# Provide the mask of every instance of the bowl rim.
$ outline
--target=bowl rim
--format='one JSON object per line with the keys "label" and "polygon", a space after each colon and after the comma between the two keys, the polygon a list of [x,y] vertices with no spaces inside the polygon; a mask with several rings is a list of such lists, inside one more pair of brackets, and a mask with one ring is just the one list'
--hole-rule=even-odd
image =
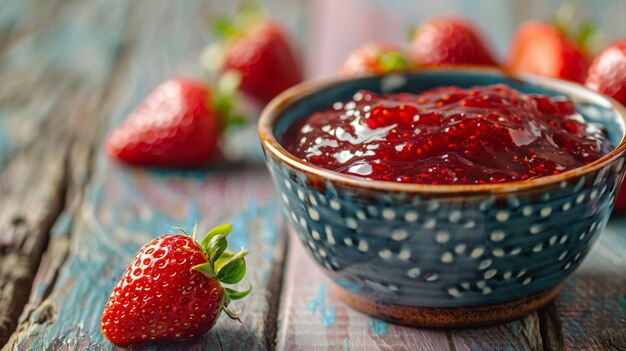
{"label": "bowl rim", "polygon": [[[498,68],[474,66],[457,66],[455,67],[430,67],[400,72],[348,78],[334,78],[304,82],[288,89],[276,97],[263,109],[258,122],[258,132],[263,148],[272,155],[288,165],[305,173],[343,185],[373,190],[392,191],[400,191],[412,193],[436,193],[451,194],[474,193],[507,193],[534,188],[541,188],[555,185],[568,180],[586,175],[602,168],[622,157],[626,149],[626,108],[612,98],[591,90],[580,84],[554,78],[525,73],[511,73]],[[518,181],[489,184],[474,184],[470,185],[458,184],[437,185],[393,182],[394,181],[372,180],[333,171],[309,163],[293,155],[280,144],[274,135],[273,130],[275,123],[288,108],[309,96],[332,86],[349,82],[397,74],[416,74],[430,72],[453,73],[482,73],[497,74],[510,79],[528,83],[560,93],[578,100],[592,103],[613,110],[617,116],[621,118],[625,128],[625,132],[620,142],[612,151],[595,161],[574,169],[559,174]]]}

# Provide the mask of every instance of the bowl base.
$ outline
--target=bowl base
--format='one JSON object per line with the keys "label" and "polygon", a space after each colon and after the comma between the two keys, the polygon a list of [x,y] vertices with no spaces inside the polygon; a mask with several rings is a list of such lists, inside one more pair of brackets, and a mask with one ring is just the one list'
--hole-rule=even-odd
{"label": "bowl base", "polygon": [[350,292],[333,284],[333,292],[345,302],[352,307],[371,316],[394,323],[424,327],[449,328],[488,325],[519,318],[539,309],[549,303],[558,295],[561,285],[531,296],[500,304],[473,307],[445,308],[410,306],[380,302]]}

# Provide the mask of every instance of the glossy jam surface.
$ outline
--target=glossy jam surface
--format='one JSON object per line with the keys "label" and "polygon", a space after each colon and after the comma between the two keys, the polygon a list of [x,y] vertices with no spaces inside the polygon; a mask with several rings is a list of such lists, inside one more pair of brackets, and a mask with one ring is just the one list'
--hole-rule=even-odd
{"label": "glossy jam surface", "polygon": [[308,162],[326,169],[369,179],[425,184],[484,184],[523,180],[558,174],[599,159],[613,148],[601,126],[586,123],[576,111],[574,103],[564,98],[550,98],[540,95],[526,95],[502,84],[465,89],[454,87],[442,87],[419,94],[402,93],[382,96],[369,91],[358,91],[350,101],[336,102],[331,109],[316,113],[293,125],[285,134],[282,143],[288,151]]}

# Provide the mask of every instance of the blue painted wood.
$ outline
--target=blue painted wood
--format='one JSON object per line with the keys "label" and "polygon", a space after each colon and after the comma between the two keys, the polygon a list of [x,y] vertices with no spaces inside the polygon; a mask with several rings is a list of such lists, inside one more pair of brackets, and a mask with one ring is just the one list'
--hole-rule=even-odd
{"label": "blue painted wood", "polygon": [[[121,37],[119,24],[125,12],[124,5],[110,11],[110,16],[95,22],[96,14],[89,15],[89,10],[102,6],[103,1],[77,6],[54,0],[38,5],[37,1],[26,0],[18,4],[3,4],[2,9],[10,12],[12,16],[1,16],[5,24],[1,25],[0,50],[0,79],[5,83],[0,86],[0,124],[3,139],[0,151],[0,186],[3,200],[0,204],[0,277],[0,346],[4,344],[15,328],[15,324],[28,298],[34,276],[47,242],[49,228],[64,206],[64,186],[70,173],[80,173],[80,169],[67,172],[65,162],[71,140],[88,120],[85,116],[101,115],[99,111],[94,108],[113,68]],[[74,68],[88,54],[97,56],[93,63],[90,76],[72,73]],[[110,26],[109,35],[117,36],[117,42],[100,41],[93,44],[93,38],[100,40],[99,32]],[[60,40],[68,36],[71,41],[64,44],[63,50],[56,49],[55,43],[62,47]],[[87,35],[89,31],[96,33],[92,38]],[[84,31],[83,36],[70,34]],[[89,134],[88,130],[79,134]]]}
{"label": "blue painted wood", "polygon": [[[250,269],[244,284],[251,282],[255,288],[245,302],[235,304],[234,309],[243,308],[242,325],[222,316],[211,332],[195,342],[149,349],[185,350],[190,349],[265,349],[264,318],[269,306],[266,290],[273,266],[282,257],[280,228],[274,204],[268,201],[268,179],[259,176],[259,168],[240,169],[237,178],[225,172],[203,172],[191,174],[133,170],[103,162],[101,172],[93,179],[88,191],[88,202],[84,205],[73,233],[71,254],[61,270],[53,290],[46,303],[56,306],[54,322],[50,324],[35,324],[17,344],[19,349],[47,349],[63,343],[79,349],[112,349],[113,345],[103,339],[100,329],[100,313],[112,289],[137,250],[152,238],[171,231],[172,227],[191,228],[197,219],[200,228],[207,228],[217,223],[230,222],[235,226],[229,240],[231,249],[248,248],[253,252],[246,258]],[[252,186],[241,187],[243,183],[259,185],[255,192]]]}
{"label": "blue painted wood", "polygon": [[419,349],[448,350],[448,339],[445,331],[414,329],[391,324],[374,319],[352,309],[339,300],[332,292],[332,284],[315,263],[303,247],[296,235],[292,233],[282,292],[277,349],[282,350],[304,350],[342,348],[352,350],[410,350]]}
{"label": "blue painted wood", "polygon": [[535,313],[522,320],[486,328],[446,330],[412,328],[388,323],[368,316],[352,309],[336,297],[333,293],[332,284],[305,250],[295,234],[291,234],[290,243],[281,301],[277,350],[297,350],[332,349],[340,346],[349,350],[542,350],[542,344],[539,329],[539,319]]}
{"label": "blue painted wood", "polygon": [[[241,324],[222,317],[208,335],[194,342],[145,348],[150,350],[267,349],[271,347],[273,322],[269,312],[275,306],[278,295],[271,293],[283,254],[284,248],[277,211],[268,196],[273,192],[266,169],[259,165],[224,165],[205,170],[189,171],[163,171],[125,167],[110,161],[96,144],[95,166],[85,191],[84,202],[70,220],[71,212],[61,216],[52,233],[51,249],[57,242],[69,241],[69,255],[56,274],[48,270],[47,263],[54,262],[53,257],[45,257],[31,301],[11,345],[18,349],[67,349],[108,350],[116,348],[102,337],[99,324],[101,310],[118,278],[138,248],[154,237],[166,233],[174,226],[191,228],[197,220],[202,229],[224,222],[233,222],[234,228],[229,241],[233,250],[243,247],[252,249],[247,259],[250,270],[245,284],[251,282],[254,287],[252,294],[244,301],[236,303],[234,307],[245,309]],[[159,82],[175,75],[199,75],[196,59],[207,39],[202,19],[207,10],[203,1],[180,3],[163,2],[138,5],[129,13],[129,23],[120,29],[132,34],[126,39],[135,45],[127,50],[126,66],[119,74],[121,82],[115,85],[103,106],[112,106],[108,128],[112,128]],[[190,21],[189,14],[195,14],[198,20]],[[154,55],[155,50],[166,54]],[[267,329],[266,318],[270,323]]]}
{"label": "blue painted wood", "polygon": [[[77,96],[71,91],[79,85],[95,90],[103,88],[114,66],[121,42],[121,34],[118,19],[123,18],[128,2],[107,8],[108,16],[96,22],[90,16],[88,6],[77,6],[56,0],[42,2],[31,0],[17,1],[5,0],[0,5],[0,61],[3,67],[0,71],[0,80],[6,83],[0,87],[0,170],[6,165],[14,153],[37,140],[47,120],[54,119],[67,120],[68,111],[60,112],[68,101]],[[104,8],[101,1],[92,6],[97,7]],[[55,123],[58,128],[62,123]]]}
{"label": "blue painted wood", "polygon": [[618,218],[613,220],[602,234],[589,255],[578,270],[565,283],[561,293],[556,300],[556,314],[562,327],[563,346],[567,350],[605,350],[609,351],[626,350],[626,218]]}

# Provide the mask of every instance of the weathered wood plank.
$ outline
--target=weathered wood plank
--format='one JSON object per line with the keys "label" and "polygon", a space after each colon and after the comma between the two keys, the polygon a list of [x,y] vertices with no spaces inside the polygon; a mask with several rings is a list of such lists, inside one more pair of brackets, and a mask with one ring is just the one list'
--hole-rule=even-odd
{"label": "weathered wood plank", "polygon": [[[103,338],[100,329],[100,313],[117,279],[138,248],[155,236],[168,232],[174,226],[190,227],[198,220],[200,227],[208,227],[221,222],[233,222],[234,228],[229,240],[233,250],[245,246],[253,251],[247,257],[249,268],[247,281],[252,282],[254,289],[250,297],[235,306],[246,308],[240,324],[222,317],[211,332],[195,342],[154,346],[146,349],[189,350],[222,349],[228,350],[273,349],[275,334],[275,321],[279,295],[275,290],[279,287],[285,236],[281,234],[278,212],[268,200],[272,190],[267,173],[261,165],[225,165],[218,168],[185,172],[138,169],[121,166],[111,162],[96,148],[95,170],[91,174],[83,201],[74,218],[70,209],[67,216],[73,219],[73,225],[67,226],[58,221],[51,235],[65,244],[52,245],[38,276],[37,288],[22,318],[22,324],[7,349],[66,349],[107,350],[116,348]],[[207,12],[203,2],[144,2],[137,3],[132,12],[128,31],[135,46],[129,48],[128,71],[119,73],[125,78],[115,90],[119,90],[106,105],[118,107],[111,113],[110,127],[118,122],[138,103],[153,86],[173,75],[192,75],[197,72],[196,57],[206,42],[202,20]],[[69,243],[69,254],[66,260],[53,258]],[[155,49],[166,54],[154,56]]]}
{"label": "weathered wood plank", "polygon": [[283,282],[277,346],[278,350],[319,350],[330,349],[359,350],[451,350],[450,342],[445,330],[432,330],[412,328],[391,324],[367,316],[347,306],[332,293],[331,283],[304,249],[297,236],[292,234],[290,242],[287,266]]}
{"label": "weathered wood plank", "polygon": [[[40,134],[46,131],[45,121],[55,116],[64,120],[64,115],[58,113],[58,105],[64,103],[67,97],[72,97],[73,91],[97,87],[106,80],[119,45],[119,30],[113,19],[124,15],[122,4],[107,17],[90,20],[84,13],[88,8],[79,2],[54,0],[42,2],[30,0],[23,1],[7,1],[1,6],[0,25],[0,79],[5,83],[0,86],[0,169],[9,161],[15,152],[28,145],[39,140]],[[92,22],[90,26],[103,28],[111,24],[112,29],[85,31],[81,30],[89,25],[85,20]],[[55,127],[59,122],[51,124]]]}
{"label": "weathered wood plank", "polygon": [[[86,9],[71,3],[63,4],[57,3],[56,11],[49,14],[51,19],[34,16],[48,25],[24,25],[24,28],[39,28],[33,31],[23,30],[19,22],[12,26],[13,38],[3,44],[5,48],[0,59],[1,68],[0,79],[8,83],[0,87],[0,101],[3,117],[3,130],[12,132],[11,148],[13,155],[9,158],[4,148],[0,157],[7,162],[7,167],[0,177],[0,191],[2,198],[0,211],[0,346],[4,344],[15,328],[15,324],[28,297],[41,255],[47,244],[49,230],[65,204],[65,190],[69,174],[66,167],[67,153],[80,121],[86,121],[85,116],[74,113],[97,96],[98,86],[106,81],[118,48],[111,41],[99,40],[100,45],[92,45],[90,37],[73,37],[63,50],[55,49],[49,42],[50,36],[56,32],[63,35],[80,32],[77,12]],[[87,51],[99,57],[90,67],[92,72],[88,78],[73,70]],[[123,8],[119,8],[116,16],[112,14],[107,25],[117,25],[116,20],[124,17]],[[35,6],[32,1],[23,5]]]}
{"label": "weathered wood plank", "polygon": [[[63,189],[65,181],[64,160],[67,146],[59,138],[59,134],[55,133],[30,150],[27,155],[18,154],[0,178],[0,191],[3,200],[0,205],[0,345],[4,345],[15,328],[15,324],[28,298],[32,281],[47,240],[47,233],[63,207]],[[33,160],[38,160],[37,165],[33,165]]]}
{"label": "weathered wood plank", "polygon": [[351,309],[333,295],[329,288],[331,283],[304,250],[297,237],[293,236],[291,241],[284,282],[278,340],[278,348],[288,350],[294,349],[303,350],[323,349],[341,346],[350,350],[499,350],[543,350],[539,328],[539,319],[535,313],[522,320],[485,328],[447,330],[432,330],[406,327],[387,323],[367,316]]}
{"label": "weathered wood plank", "polygon": [[626,350],[626,259],[624,253],[626,249],[626,219],[622,218],[612,221],[601,235],[594,247],[579,269],[566,281],[562,290],[555,302],[554,311],[545,317],[553,327],[549,331],[555,336],[547,342],[548,350],[598,350],[609,351]]}
{"label": "weathered wood plank", "polygon": [[518,321],[514,321],[494,326],[482,328],[473,328],[453,330],[449,331],[450,337],[457,351],[472,350],[495,350],[536,351],[543,350],[543,344],[540,329],[540,321],[537,313],[533,313]]}
{"label": "weathered wood plank", "polygon": [[[241,187],[242,182],[258,181],[258,187],[268,189],[268,179],[259,179],[257,168],[241,170],[240,176],[233,178],[227,171],[198,175],[193,183],[179,174],[157,174],[147,171],[136,170],[131,173],[121,167],[110,167],[94,179],[89,188],[89,202],[85,203],[80,213],[79,221],[72,235],[70,255],[60,271],[55,286],[47,299],[33,309],[55,310],[54,319],[41,321],[40,313],[33,314],[24,328],[27,332],[16,345],[18,349],[58,349],[62,346],[87,350],[108,350],[113,346],[103,339],[99,329],[100,313],[117,279],[138,248],[153,237],[163,233],[173,226],[190,227],[198,219],[201,227],[221,222],[232,222],[235,226],[230,240],[232,248],[248,247],[253,249],[247,260],[250,268],[247,279],[255,288],[247,300],[235,306],[245,308],[242,325],[223,317],[209,334],[194,342],[177,345],[159,345],[167,350],[244,349],[268,349],[264,325],[267,312],[277,301],[270,293],[271,278],[279,268],[284,249],[280,233],[276,231],[279,224],[272,204],[260,205],[249,197],[268,198],[263,190],[251,191],[252,187]],[[245,210],[233,216],[233,208]]]}

